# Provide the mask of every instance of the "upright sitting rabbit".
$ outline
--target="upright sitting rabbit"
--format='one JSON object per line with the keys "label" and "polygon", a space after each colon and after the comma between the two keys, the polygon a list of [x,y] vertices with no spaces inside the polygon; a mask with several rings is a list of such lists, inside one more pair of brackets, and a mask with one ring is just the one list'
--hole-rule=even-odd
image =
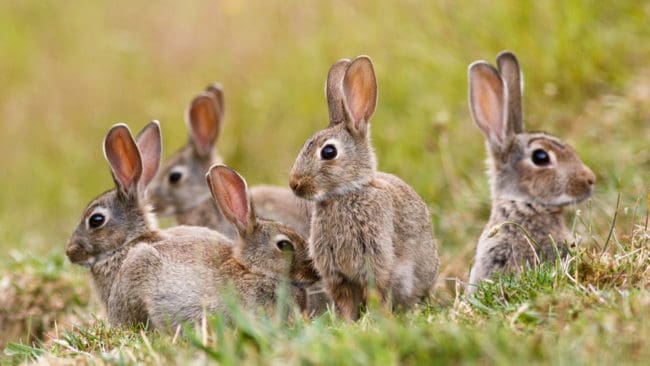
{"label": "upright sitting rabbit", "polygon": [[372,281],[385,303],[390,297],[397,306],[408,307],[429,295],[438,274],[439,262],[436,244],[433,238],[428,208],[415,191],[398,177],[377,171],[375,155],[370,143],[369,121],[375,110],[377,95],[377,85],[371,60],[364,55],[351,61],[346,59],[337,61],[329,70],[326,87],[330,125],[307,140],[291,171],[290,185],[296,195],[316,202],[311,222],[310,253],[338,313],[347,319],[356,320],[360,316],[359,307],[366,304],[369,287]]}
{"label": "upright sitting rabbit", "polygon": [[[145,188],[158,169],[161,152],[160,128],[157,122],[152,122],[143,129],[136,143],[126,125],[118,124],[110,129],[104,141],[104,152],[109,163],[116,187],[93,200],[85,210],[81,220],[68,242],[65,252],[72,262],[89,267],[95,287],[108,314],[109,322],[116,325],[127,325],[149,322],[153,328],[164,328],[169,325],[175,326],[185,321],[199,321],[204,313],[222,310],[225,306],[220,295],[224,287],[237,280],[220,267],[245,250],[217,232],[198,227],[177,227],[166,230],[158,230],[144,195]],[[262,224],[250,233],[256,240],[267,239],[259,245],[274,245],[273,239],[253,235],[264,226]],[[293,240],[300,237],[289,229],[283,227],[280,231]],[[242,268],[258,268],[264,261],[256,263],[243,261]],[[270,273],[277,267],[277,257],[270,259]],[[265,291],[269,291],[268,283],[264,283]],[[247,305],[256,301],[245,301]]]}
{"label": "upright sitting rabbit", "polygon": [[[205,175],[211,165],[222,163],[222,159],[214,147],[222,127],[225,107],[223,90],[219,84],[213,84],[192,100],[187,112],[186,120],[190,134],[188,143],[170,157],[152,183],[149,191],[155,211],[160,214],[175,215],[179,224],[188,225],[205,226],[216,230],[231,238],[237,237],[237,230],[224,216],[210,196],[208,188],[205,183]],[[296,197],[288,188],[269,186],[259,186],[251,188],[251,195],[257,206],[259,216],[287,224],[306,237],[309,233],[310,204]]]}
{"label": "upright sitting rabbit", "polygon": [[526,132],[523,125],[522,100],[523,80],[516,57],[511,52],[503,52],[497,56],[497,69],[484,61],[473,62],[469,67],[469,105],[473,120],[485,136],[488,155],[489,177],[492,199],[492,208],[490,218],[479,240],[474,263],[470,276],[469,292],[474,291],[478,282],[498,272],[516,271],[523,267],[536,265],[540,261],[553,261],[558,255],[565,256],[567,252],[567,243],[573,241],[564,221],[563,210],[565,206],[581,202],[591,196],[595,180],[594,174],[581,160],[573,148],[556,137],[542,132]]}

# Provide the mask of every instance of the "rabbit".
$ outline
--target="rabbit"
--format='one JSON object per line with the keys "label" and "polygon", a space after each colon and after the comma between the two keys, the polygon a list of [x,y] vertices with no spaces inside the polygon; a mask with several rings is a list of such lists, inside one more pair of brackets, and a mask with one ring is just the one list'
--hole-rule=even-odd
{"label": "rabbit", "polygon": [[[523,87],[523,77],[514,53],[504,51],[497,56],[497,69],[485,61],[474,62],[469,67],[469,105],[472,118],[485,137],[488,156],[488,175],[491,189],[492,207],[489,220],[479,239],[467,289],[468,293],[474,292],[479,282],[499,272],[519,271],[523,266],[533,266],[542,261],[552,261],[567,254],[568,244],[572,242],[571,234],[564,222],[563,211],[566,206],[582,202],[592,195],[596,178],[591,169],[583,163],[574,149],[557,137],[543,132],[528,132],[524,130],[522,101]],[[523,232],[522,228],[526,230],[530,238]]]}
{"label": "rabbit", "polygon": [[306,141],[293,166],[290,175],[290,187],[297,196],[314,201],[309,242],[310,255],[327,291],[334,303],[336,313],[348,320],[357,320],[360,316],[359,307],[367,304],[369,281],[373,281],[384,306],[396,305],[404,309],[429,296],[438,275],[439,261],[436,242],[433,237],[428,207],[412,188],[396,176],[377,171],[375,154],[370,142],[369,121],[375,110],[377,98],[377,86],[372,61],[366,56],[359,56],[351,61],[347,59],[338,60],[329,71],[326,84],[326,92],[330,123],[328,127],[316,133]]}
{"label": "rabbit", "polygon": [[[139,135],[137,144],[133,139],[127,125],[117,124],[110,129],[104,141],[104,154],[109,164],[116,188],[103,193],[93,200],[84,211],[82,218],[66,244],[66,254],[72,262],[89,268],[93,277],[93,284],[102,304],[106,307],[109,323],[117,325],[145,323],[149,320],[148,297],[165,258],[170,257],[180,260],[186,259],[204,264],[206,274],[224,258],[231,256],[232,248],[226,245],[214,245],[215,242],[227,242],[226,238],[220,234],[204,228],[177,228],[166,231],[159,230],[155,219],[144,197],[144,190],[158,169],[162,149],[159,124],[155,121],[146,126]],[[173,238],[178,243],[163,255],[153,245]],[[207,276],[196,276],[191,285],[210,284]],[[186,285],[178,289],[190,291]],[[184,299],[189,296],[177,296]]]}
{"label": "rabbit", "polygon": [[224,165],[217,164],[212,166],[206,176],[211,193],[226,218],[237,229],[238,235],[232,257],[220,265],[220,270],[227,275],[232,284],[242,296],[243,303],[248,307],[259,306],[271,307],[275,305],[276,289],[283,277],[287,276],[291,280],[290,293],[302,310],[307,311],[307,299],[305,290],[321,279],[313,266],[305,239],[293,229],[281,223],[257,217],[255,213],[255,207],[245,180],[234,170]]}
{"label": "rabbit", "polygon": [[[164,329],[185,322],[199,321],[205,313],[223,310],[224,306],[220,293],[229,282],[228,272],[220,268],[235,255],[236,244],[218,232],[200,227],[176,227],[159,231],[146,199],[145,188],[156,173],[160,161],[161,149],[160,126],[154,121],[145,127],[135,143],[127,126],[122,124],[115,125],[109,130],[104,143],[104,151],[115,182],[115,188],[99,196],[89,204],[66,246],[66,253],[71,262],[88,267],[93,277],[94,286],[107,312],[109,323],[115,325],[149,324],[152,329]],[[305,298],[304,294],[296,298]]]}
{"label": "rabbit", "polygon": [[[179,224],[188,225],[205,226],[216,230],[233,239],[237,237],[237,230],[224,216],[210,196],[210,192],[205,184],[204,177],[210,166],[214,164],[220,164],[224,161],[214,148],[222,127],[225,107],[223,90],[220,84],[214,83],[192,100],[186,114],[186,122],[190,132],[188,143],[172,155],[163,166],[159,175],[151,182],[150,197],[156,213],[163,215],[175,215]],[[294,196],[290,189],[281,187],[267,186],[251,187],[251,195],[258,208],[258,214],[262,217],[282,222],[295,229],[306,238],[309,234],[310,204]]]}

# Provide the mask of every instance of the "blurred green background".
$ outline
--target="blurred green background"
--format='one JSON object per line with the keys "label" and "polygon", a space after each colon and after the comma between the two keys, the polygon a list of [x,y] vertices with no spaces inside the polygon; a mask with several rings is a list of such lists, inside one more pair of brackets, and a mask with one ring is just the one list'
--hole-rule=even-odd
{"label": "blurred green background", "polygon": [[[379,100],[371,131],[381,170],[395,173],[414,186],[432,208],[432,219],[448,267],[458,262],[458,272],[468,270],[474,244],[489,213],[489,194],[485,174],[483,137],[470,120],[467,104],[467,64],[480,58],[492,62],[502,49],[512,50],[519,58],[525,76],[525,117],[528,129],[550,131],[573,145],[598,176],[597,192],[588,207],[596,222],[608,223],[620,190],[624,207],[642,206],[650,182],[650,3],[637,1],[354,1],[142,1],[81,2],[1,0],[0,5],[0,181],[0,247],[6,258],[12,248],[29,253],[61,252],[87,201],[113,185],[100,147],[105,133],[115,122],[126,122],[136,132],[152,118],[162,121],[165,156],[170,154],[187,140],[183,114],[191,98],[214,80],[223,83],[226,95],[226,121],[218,146],[227,163],[241,172],[251,184],[268,183],[287,185],[287,174],[305,139],[328,123],[323,88],[328,67],[339,58],[367,54],[373,59],[379,82]],[[608,226],[604,224],[596,235],[606,235]]]}

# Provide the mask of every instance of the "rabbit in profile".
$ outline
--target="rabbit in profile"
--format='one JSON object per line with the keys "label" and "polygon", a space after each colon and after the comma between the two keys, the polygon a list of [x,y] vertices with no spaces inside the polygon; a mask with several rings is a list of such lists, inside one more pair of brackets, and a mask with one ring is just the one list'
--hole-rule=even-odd
{"label": "rabbit in profile", "polygon": [[107,311],[109,322],[114,325],[150,324],[154,328],[164,328],[169,325],[176,326],[182,322],[200,320],[204,313],[224,310],[224,305],[220,293],[231,280],[220,267],[232,258],[237,248],[233,242],[218,232],[199,227],[176,227],[165,230],[158,229],[144,194],[147,185],[156,173],[160,162],[161,148],[160,128],[157,122],[152,122],[145,127],[135,142],[127,126],[122,124],[115,125],[109,131],[104,142],[104,152],[115,182],[115,189],[108,191],[91,201],[66,246],[66,253],[71,262],[88,267],[92,274],[94,287]]}
{"label": "rabbit in profile", "polygon": [[[146,126],[139,135],[137,145],[126,125],[119,123],[110,129],[104,141],[104,154],[109,164],[116,188],[102,194],[89,203],[66,246],[66,253],[71,262],[88,267],[92,274],[94,286],[112,324],[123,325],[148,322],[149,318],[149,298],[155,285],[155,278],[160,272],[165,258],[171,257],[177,260],[188,260],[203,268],[204,272],[192,279],[192,286],[206,285],[208,289],[214,281],[208,279],[216,276],[211,269],[231,255],[232,247],[215,244],[228,240],[220,234],[204,228],[177,228],[167,231],[160,231],[144,197],[144,190],[158,169],[162,149],[159,124],[154,121]],[[154,248],[155,244],[172,238],[179,243],[163,253]],[[192,292],[187,286],[180,286],[178,299],[193,300],[180,291]],[[197,308],[202,304],[198,300]]]}
{"label": "rabbit in profile", "polygon": [[[179,224],[186,225],[205,226],[216,230],[233,239],[237,237],[237,230],[226,218],[212,199],[208,188],[205,183],[205,175],[212,164],[221,164],[223,160],[214,147],[219,137],[223,122],[225,108],[223,91],[221,85],[214,83],[192,100],[186,114],[186,120],[189,131],[189,142],[172,155],[163,166],[160,173],[153,181],[149,190],[150,197],[156,213],[163,215],[174,215]],[[310,204],[296,197],[288,188],[269,186],[251,187],[251,195],[258,209],[259,216],[287,224],[306,237],[309,231]]]}
{"label": "rabbit in profile", "polygon": [[351,60],[341,59],[333,65],[328,74],[326,88],[330,125],[307,140],[297,158],[291,171],[290,185],[296,195],[314,202],[309,243],[311,256],[338,313],[347,319],[356,320],[360,316],[359,307],[366,304],[371,280],[386,305],[389,300],[401,307],[409,307],[419,300],[428,297],[438,275],[439,261],[437,247],[433,237],[428,208],[415,191],[398,177],[377,171],[375,154],[370,143],[369,121],[375,110],[377,95],[377,85],[371,60],[364,55]]}
{"label": "rabbit in profile", "polygon": [[485,136],[488,155],[488,174],[491,188],[492,208],[489,220],[478,242],[474,264],[471,270],[468,291],[473,292],[478,282],[499,272],[518,271],[524,266],[532,266],[541,261],[553,261],[559,256],[564,257],[572,240],[571,235],[565,224],[563,214],[564,207],[580,202],[591,196],[595,181],[595,175],[581,160],[573,148],[555,136],[542,132],[524,132],[522,107],[523,79],[515,54],[505,51],[497,56],[498,70],[485,61],[474,62],[469,67],[469,105],[473,120]]}

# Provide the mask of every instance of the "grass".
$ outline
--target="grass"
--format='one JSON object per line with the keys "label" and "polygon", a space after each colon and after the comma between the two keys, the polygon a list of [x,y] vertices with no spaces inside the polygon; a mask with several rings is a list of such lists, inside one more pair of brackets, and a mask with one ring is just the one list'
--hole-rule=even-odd
{"label": "grass", "polygon": [[[407,1],[247,2],[238,0],[182,2],[70,2],[9,0],[0,4],[0,167],[0,236],[2,287],[0,321],[12,321],[18,331],[0,340],[6,347],[4,363],[16,363],[38,357],[48,363],[183,363],[213,359],[222,363],[501,363],[642,363],[648,356],[649,325],[647,204],[650,178],[650,30],[647,26],[650,6],[638,1],[492,2]],[[288,170],[306,138],[327,124],[323,85],[328,67],[338,58],[369,54],[375,64],[379,85],[379,103],[371,128],[381,170],[396,173],[412,185],[430,206],[435,234],[440,240],[443,266],[434,303],[395,317],[372,311],[356,324],[345,324],[328,316],[309,322],[254,319],[225,328],[217,317],[196,336],[172,337],[129,329],[107,329],[101,310],[90,297],[87,271],[71,266],[63,254],[64,245],[87,201],[112,185],[99,144],[110,125],[123,120],[136,131],[154,117],[162,122],[165,154],[169,154],[187,139],[182,114],[192,96],[212,81],[221,81],[226,91],[226,122],[218,147],[226,161],[253,183],[286,184]],[[598,176],[594,198],[567,216],[581,241],[570,263],[554,265],[486,284],[479,296],[471,300],[459,297],[455,291],[467,278],[476,240],[489,213],[489,194],[484,172],[484,148],[481,134],[470,120],[467,106],[466,65],[477,59],[491,60],[504,48],[517,53],[525,75],[524,109],[528,128],[555,133],[571,144]]]}

